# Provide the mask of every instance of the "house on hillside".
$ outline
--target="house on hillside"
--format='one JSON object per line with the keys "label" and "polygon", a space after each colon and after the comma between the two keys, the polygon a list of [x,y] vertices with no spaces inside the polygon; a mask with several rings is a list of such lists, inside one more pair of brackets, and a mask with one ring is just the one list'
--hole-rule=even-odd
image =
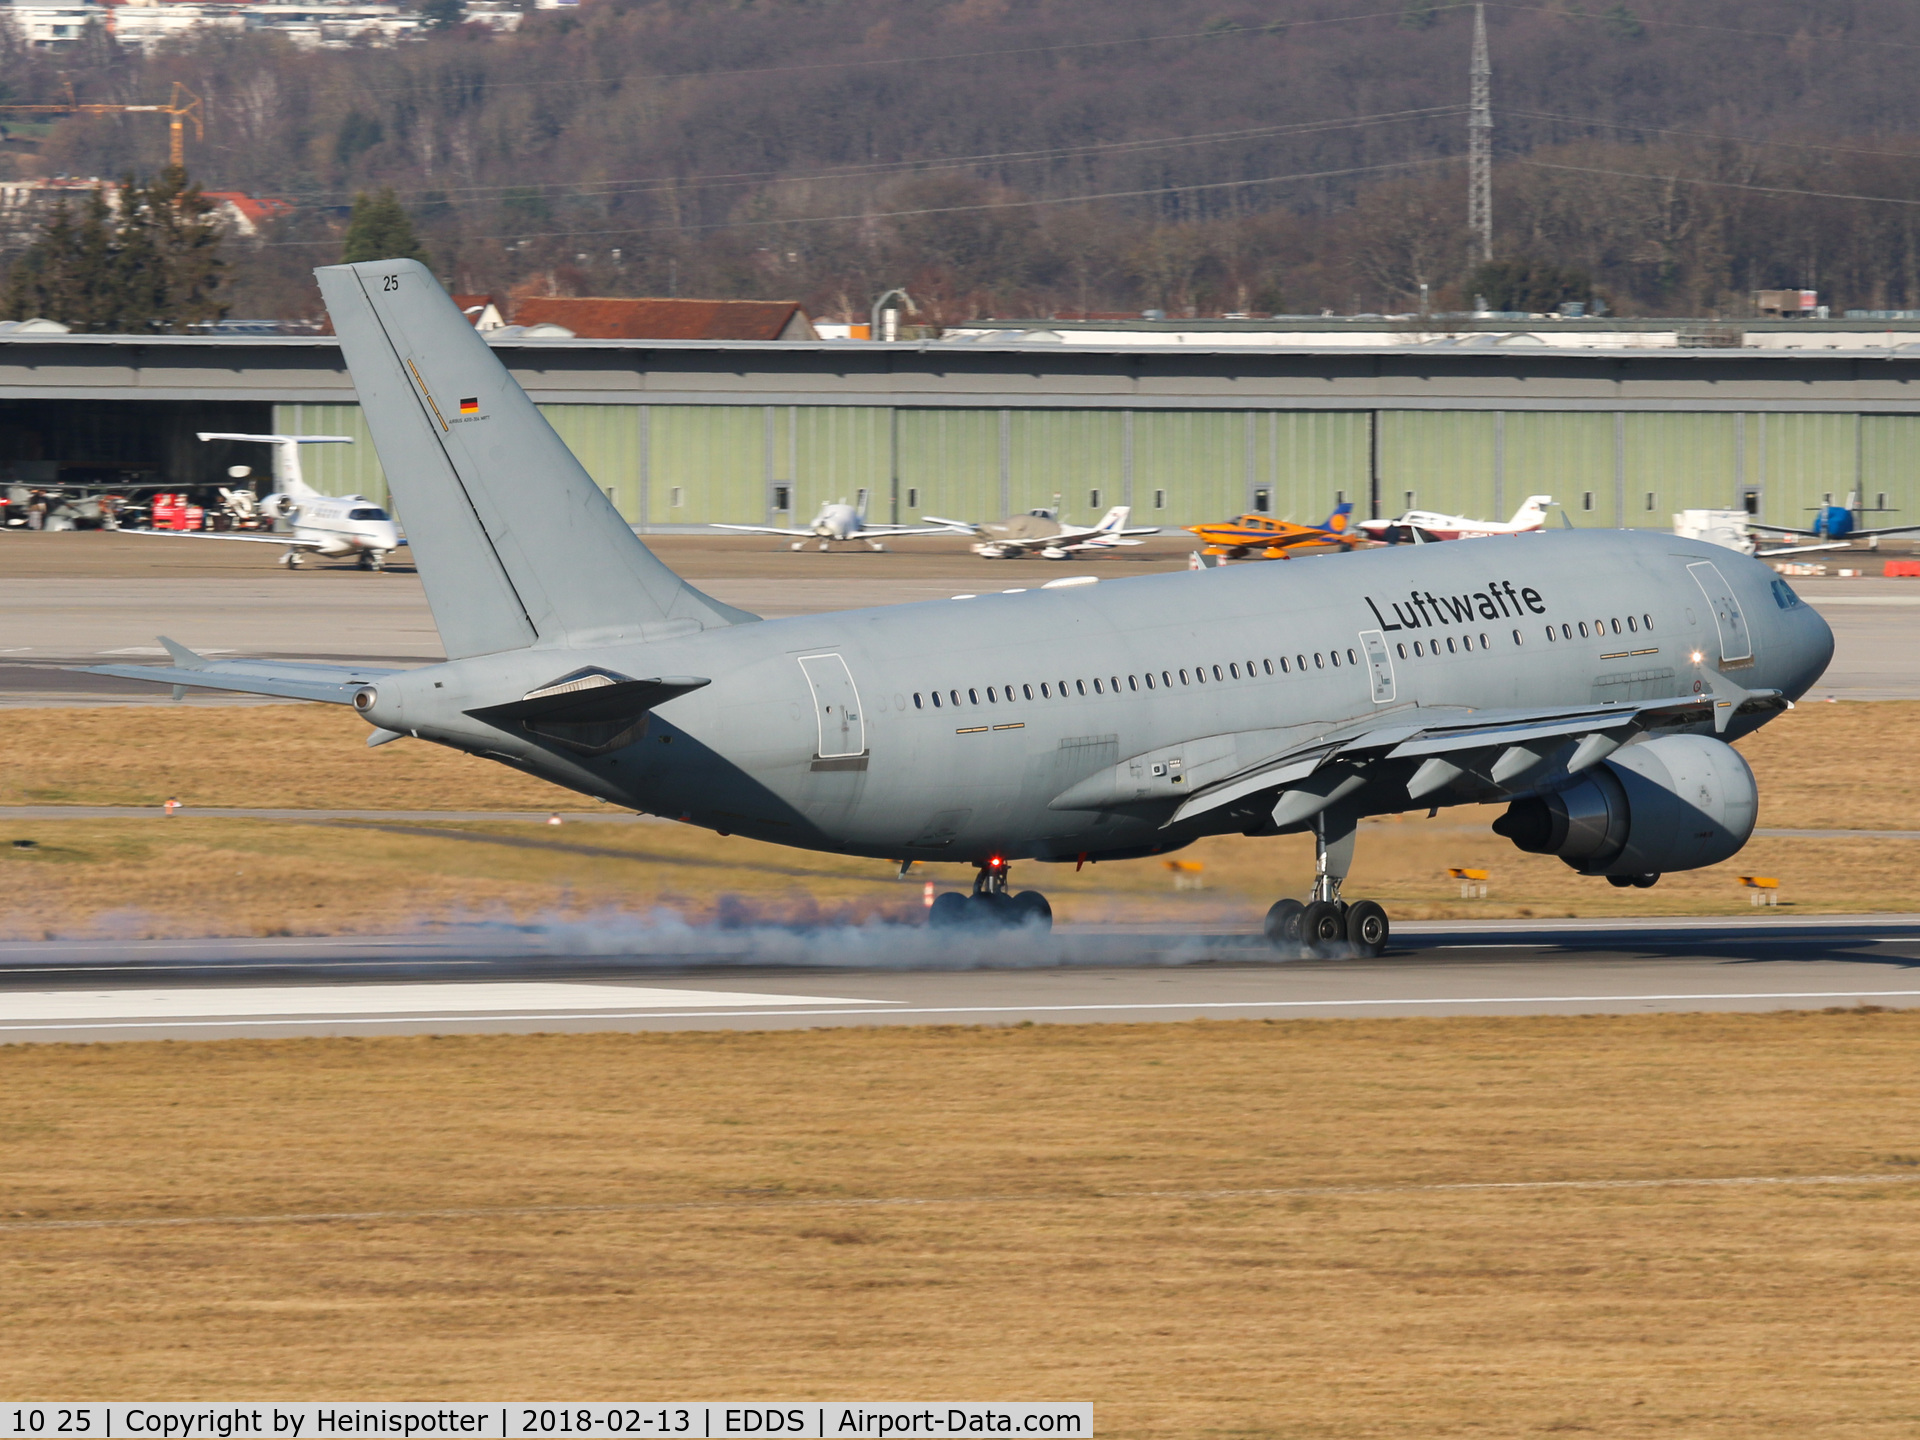
{"label": "house on hillside", "polygon": [[295,208],[291,202],[277,197],[254,197],[241,192],[202,191],[204,198],[214,205],[213,215],[235,236],[257,240],[272,222],[292,214]]}
{"label": "house on hillside", "polygon": [[818,338],[809,316],[799,302],[597,297],[528,297],[517,302],[512,319],[516,326],[554,325],[587,339],[640,339],[774,341],[810,341]]}

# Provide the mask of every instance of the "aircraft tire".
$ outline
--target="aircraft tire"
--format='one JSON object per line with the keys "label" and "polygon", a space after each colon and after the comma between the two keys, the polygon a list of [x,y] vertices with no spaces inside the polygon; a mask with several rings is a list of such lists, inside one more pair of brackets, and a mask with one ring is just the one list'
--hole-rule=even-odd
{"label": "aircraft tire", "polygon": [[1306,908],[1298,899],[1284,898],[1274,903],[1267,913],[1263,926],[1265,936],[1269,943],[1277,949],[1300,950],[1305,944],[1300,922]]}
{"label": "aircraft tire", "polygon": [[1342,908],[1338,903],[1329,901],[1316,901],[1306,907],[1301,918],[1301,930],[1303,942],[1310,953],[1323,958],[1330,958],[1347,942],[1347,929]]}
{"label": "aircraft tire", "polygon": [[1355,955],[1364,958],[1377,958],[1386,951],[1391,925],[1385,911],[1377,902],[1363,900],[1350,905],[1346,917],[1346,937]]}
{"label": "aircraft tire", "polygon": [[984,929],[1015,926],[1018,922],[1013,899],[1003,893],[987,892],[977,892],[967,899],[968,912],[967,923],[975,928]]}
{"label": "aircraft tire", "polygon": [[1611,887],[1626,889],[1634,883],[1634,877],[1625,875],[1609,875],[1605,877]]}
{"label": "aircraft tire", "polygon": [[1023,928],[1032,928],[1049,932],[1052,924],[1052,913],[1050,904],[1042,893],[1035,891],[1024,891],[1014,896],[1010,903],[1010,915],[1013,923]]}
{"label": "aircraft tire", "polygon": [[1653,888],[1661,878],[1660,874],[1656,872],[1637,875],[1631,877],[1631,883],[1634,888],[1647,889]]}
{"label": "aircraft tire", "polygon": [[964,928],[971,922],[970,897],[958,892],[946,892],[938,895],[929,911],[929,926],[934,929],[949,930]]}

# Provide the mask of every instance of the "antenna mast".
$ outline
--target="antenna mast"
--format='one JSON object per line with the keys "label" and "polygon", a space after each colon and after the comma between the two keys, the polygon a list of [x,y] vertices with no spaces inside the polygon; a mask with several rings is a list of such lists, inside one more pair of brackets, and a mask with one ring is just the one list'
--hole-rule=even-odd
{"label": "antenna mast", "polygon": [[1483,5],[1476,2],[1472,56],[1470,69],[1468,229],[1470,233],[1470,261],[1477,265],[1493,259],[1491,175],[1492,121],[1490,98],[1490,64]]}

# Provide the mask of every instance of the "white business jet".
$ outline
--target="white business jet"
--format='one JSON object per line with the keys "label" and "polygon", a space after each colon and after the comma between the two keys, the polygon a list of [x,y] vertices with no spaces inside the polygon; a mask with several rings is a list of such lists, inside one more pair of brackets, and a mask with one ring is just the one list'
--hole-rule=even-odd
{"label": "white business jet", "polygon": [[1429,511],[1409,509],[1397,518],[1360,521],[1358,528],[1369,538],[1392,544],[1440,541],[1533,533],[1543,529],[1547,508],[1555,503],[1551,496],[1536,495],[1528,497],[1508,522],[1481,520]]}
{"label": "white business jet", "polygon": [[[228,440],[268,444],[273,447],[275,490],[257,503],[257,513],[269,519],[289,522],[290,530],[280,533],[140,530],[127,533],[274,544],[285,548],[279,564],[298,569],[304,554],[313,553],[330,558],[357,557],[362,569],[380,570],[402,542],[397,525],[384,509],[362,495],[337,497],[320,494],[304,482],[298,447],[308,444],[353,442],[353,436],[299,436],[198,432],[200,441]],[[245,466],[232,468],[237,479],[247,473]]]}
{"label": "white business jet", "polygon": [[1018,524],[982,526],[930,516],[921,518],[984,537],[970,549],[984,558],[1007,559],[1022,558],[1036,551],[1042,559],[1059,560],[1088,555],[1116,547],[1141,545],[1143,541],[1134,537],[1159,533],[1158,527],[1127,527],[1131,506],[1114,506],[1096,526],[1088,527],[1059,524],[1055,533],[1043,535],[1015,532],[1029,528]]}
{"label": "white business jet", "polygon": [[801,537],[793,542],[790,548],[797,551],[803,549],[808,539],[818,538],[820,551],[828,551],[832,542],[865,541],[873,551],[884,551],[887,547],[880,541],[905,535],[948,534],[972,529],[947,522],[925,527],[868,523],[865,514],[866,501],[864,493],[857,505],[842,501],[823,505],[809,526],[800,528],[714,523],[711,528],[751,533]]}

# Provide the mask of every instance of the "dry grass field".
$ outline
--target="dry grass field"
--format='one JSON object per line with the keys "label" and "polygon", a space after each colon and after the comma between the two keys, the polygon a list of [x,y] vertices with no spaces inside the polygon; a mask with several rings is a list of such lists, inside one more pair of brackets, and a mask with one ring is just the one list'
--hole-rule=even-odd
{"label": "dry grass field", "polygon": [[[10,1397],[1091,1399],[1104,1436],[1911,1437],[1920,1427],[1912,1337],[1920,1327],[1920,1012],[1830,1013],[379,1039],[0,1049],[0,1289],[7,1319],[0,1385]],[[1845,1184],[1687,1183],[1865,1176]]]}
{"label": "dry grass field", "polygon": [[[922,878],[957,886],[969,877],[960,866],[938,866],[902,885],[886,863],[815,855],[666,823],[594,825],[305,824],[193,817],[195,807],[463,809],[611,811],[504,768],[410,741],[367,750],[363,722],[326,706],[175,710],[146,707],[10,711],[11,757],[0,769],[0,804],[156,806],[171,794],[188,807],[176,820],[19,820],[0,840],[33,839],[32,851],[0,845],[0,881],[9,896],[0,935],[303,933],[384,930],[487,915],[513,919],[669,908],[694,918],[747,914],[778,921],[914,917]],[[1730,913],[1749,909],[1739,875],[1775,875],[1795,913],[1920,909],[1920,840],[1758,838],[1729,864],[1665,878],[1655,891],[1621,891],[1575,875],[1556,860],[1524,855],[1487,830],[1496,808],[1391,818],[1366,827],[1350,890],[1381,899],[1401,918]],[[1865,757],[1904,754],[1920,742],[1920,703],[1807,705],[1742,744],[1761,781],[1763,827],[1920,829],[1920,772]],[[1021,866],[1015,878],[1048,891],[1062,920],[1131,919],[1176,924],[1248,924],[1279,893],[1301,893],[1311,872],[1310,842],[1300,835],[1273,840],[1212,839],[1181,854],[1204,865],[1205,890],[1176,893],[1163,862],[1152,859],[1088,867]],[[1445,872],[1452,865],[1492,870],[1490,895],[1463,900]]]}

